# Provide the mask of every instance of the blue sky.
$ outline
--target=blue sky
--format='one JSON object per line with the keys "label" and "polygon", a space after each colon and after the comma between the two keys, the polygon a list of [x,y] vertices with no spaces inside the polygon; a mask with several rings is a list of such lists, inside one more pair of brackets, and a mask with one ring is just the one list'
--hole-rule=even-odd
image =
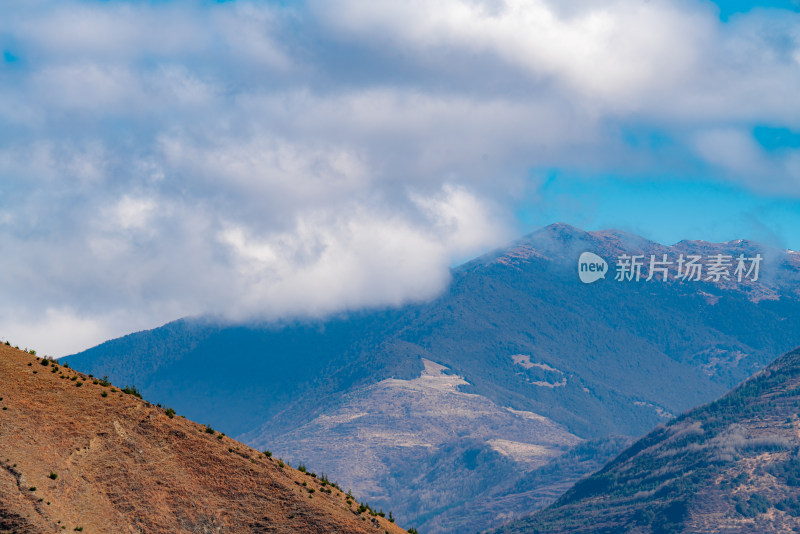
{"label": "blue sky", "polygon": [[724,21],[728,21],[731,16],[749,12],[756,8],[778,9],[792,12],[796,12],[800,11],[800,3],[796,0],[748,1],[750,0],[720,0],[713,3],[719,7],[720,18]]}
{"label": "blue sky", "polygon": [[102,2],[90,0],[15,0],[4,4],[0,24],[0,230],[0,336],[47,353],[65,354],[122,334],[192,314],[216,314],[236,321],[333,312],[431,298],[447,286],[450,266],[552,222],[564,221],[587,229],[620,228],[658,241],[751,239],[800,250],[800,9],[796,0],[754,3],[689,0],[415,0]]}
{"label": "blue sky", "polygon": [[524,227],[536,227],[553,220],[559,220],[589,230],[616,228],[647,237],[660,243],[670,245],[684,239],[700,239],[708,241],[721,242],[745,238],[780,248],[800,249],[800,201],[791,198],[756,194],[739,186],[682,177],[662,177],[658,179],[622,179],[612,176],[566,176],[554,171],[539,191],[540,196],[535,204],[526,204],[519,208],[518,216]]}

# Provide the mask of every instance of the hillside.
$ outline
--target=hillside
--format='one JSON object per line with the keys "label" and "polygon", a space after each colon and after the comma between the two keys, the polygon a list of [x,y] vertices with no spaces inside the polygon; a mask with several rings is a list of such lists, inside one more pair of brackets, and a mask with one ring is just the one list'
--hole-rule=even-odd
{"label": "hillside", "polygon": [[658,428],[634,444],[598,472],[578,483],[548,509],[498,530],[495,534],[544,533],[692,532],[697,533],[747,532],[759,533],[798,532],[800,526],[800,349],[784,356],[721,399],[687,413]]}
{"label": "hillside", "polygon": [[[800,254],[742,241],[723,243],[684,241],[669,247],[620,231],[587,232],[565,225],[553,225],[454,269],[448,290],[433,301],[384,310],[365,310],[322,319],[300,319],[266,324],[226,325],[206,319],[185,319],[108,342],[66,359],[74,368],[139,386],[149,399],[176,407],[189,417],[209,423],[257,448],[270,448],[290,460],[309,462],[381,507],[393,506],[396,516],[428,533],[459,532],[459,524],[480,530],[529,512],[531,502],[544,507],[582,476],[602,466],[627,444],[626,438],[639,436],[676,414],[718,397],[800,342]],[[612,276],[587,286],[577,279],[577,259],[583,251],[592,251],[612,262],[620,254],[764,256],[758,281],[616,282]],[[588,442],[563,441],[558,447],[538,433],[508,430],[509,413],[529,425],[536,423]],[[429,393],[426,360],[459,380],[452,390]],[[419,395],[392,396],[389,392],[420,391]],[[429,431],[433,420],[441,431]]]}
{"label": "hillside", "polygon": [[358,502],[349,502],[345,493],[321,479],[283,465],[281,461],[248,447],[205,426],[183,418],[93,378],[8,346],[0,346],[0,532],[26,533],[69,532],[102,533],[142,532],[157,533],[221,532],[398,533],[406,531],[369,511],[358,513]]}
{"label": "hillside", "polygon": [[[582,441],[551,420],[533,413],[500,407],[482,396],[462,392],[457,388],[467,384],[460,376],[447,374],[448,369],[423,359],[425,369],[420,377],[412,380],[390,379],[347,395],[335,410],[331,410],[271,442],[276,450],[292,450],[294,458],[313,458],[325,456],[332,471],[347,472],[364,481],[357,486],[359,493],[375,495],[379,500],[388,500],[395,494],[407,496],[413,518],[435,507],[451,504],[454,495],[473,495],[486,487],[517,478],[517,469],[528,471],[545,466]],[[416,481],[413,495],[403,481],[392,477],[401,470]],[[419,453],[427,450],[438,451],[435,455]],[[453,437],[460,433],[463,438],[454,442]],[[471,430],[467,436],[463,430],[469,426]]]}

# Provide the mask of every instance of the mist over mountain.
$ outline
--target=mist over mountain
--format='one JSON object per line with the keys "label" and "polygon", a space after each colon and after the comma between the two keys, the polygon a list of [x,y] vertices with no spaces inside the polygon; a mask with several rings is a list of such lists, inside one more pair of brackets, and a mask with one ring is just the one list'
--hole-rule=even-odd
{"label": "mist over mountain", "polygon": [[[291,320],[255,325],[221,325],[206,319],[186,319],[110,341],[66,359],[77,369],[138,386],[149,399],[173,406],[193,419],[204,421],[257,447],[269,447],[289,459],[306,461],[380,506],[392,490],[392,506],[402,523],[420,526],[427,532],[459,532],[463,525],[486,529],[550,503],[574,481],[600,467],[629,442],[675,414],[716,398],[800,342],[800,255],[745,241],[722,243],[687,241],[669,247],[619,231],[587,232],[557,223],[454,269],[449,289],[431,302],[389,309],[360,311],[320,320]],[[675,280],[679,255],[763,257],[758,280]],[[668,280],[615,281],[616,260],[622,255],[662,256],[672,258]],[[608,261],[609,275],[591,285],[578,281],[577,258],[587,250]]]}

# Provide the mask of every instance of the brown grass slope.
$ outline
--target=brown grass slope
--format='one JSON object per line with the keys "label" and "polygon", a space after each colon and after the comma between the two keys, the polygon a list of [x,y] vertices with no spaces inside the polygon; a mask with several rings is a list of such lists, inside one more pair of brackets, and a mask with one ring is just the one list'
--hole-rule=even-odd
{"label": "brown grass slope", "polygon": [[655,430],[637,442],[595,474],[579,482],[549,508],[499,529],[497,534],[546,533],[757,533],[800,532],[800,353],[800,349],[787,354],[719,400],[688,412]]}
{"label": "brown grass slope", "polygon": [[172,419],[160,408],[59,365],[43,365],[39,358],[7,346],[0,346],[0,532],[29,533],[68,532],[102,533],[174,533],[191,532],[214,533],[398,533],[406,531],[386,519],[367,512],[358,513],[358,502],[348,503],[346,494],[317,478],[291,468],[281,467],[278,461],[229,438],[207,432],[206,427],[177,416]]}

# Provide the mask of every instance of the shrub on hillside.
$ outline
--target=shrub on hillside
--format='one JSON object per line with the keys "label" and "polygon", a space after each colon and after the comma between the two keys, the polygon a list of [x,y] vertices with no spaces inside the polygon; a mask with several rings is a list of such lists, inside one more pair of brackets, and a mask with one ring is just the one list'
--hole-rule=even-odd
{"label": "shrub on hillside", "polygon": [[142,396],[136,387],[132,385],[127,385],[126,387],[121,389],[122,392],[128,394],[132,395],[141,399],[143,397]]}

